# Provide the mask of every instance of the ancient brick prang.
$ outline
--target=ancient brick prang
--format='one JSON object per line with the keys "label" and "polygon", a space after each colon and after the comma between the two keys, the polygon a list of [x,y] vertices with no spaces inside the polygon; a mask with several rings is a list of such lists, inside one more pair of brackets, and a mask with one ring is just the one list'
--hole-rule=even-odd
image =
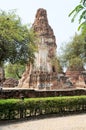
{"label": "ancient brick prang", "polygon": [[[54,71],[55,73],[56,69],[55,64],[53,67],[52,65],[52,61],[55,56],[56,52],[56,47],[57,49],[55,36],[53,30],[50,26],[48,22],[47,15],[47,13],[45,9],[41,8],[37,10],[36,16],[33,24],[32,27],[35,32],[36,33],[39,40],[39,42],[37,42],[38,49],[38,53],[35,54],[36,57],[35,64],[36,71],[41,69],[41,71],[44,71],[45,70],[50,73],[50,72]],[[46,70],[47,69],[49,70]]]}
{"label": "ancient brick prang", "polygon": [[[19,82],[19,87],[24,87],[38,89],[50,89],[54,87],[55,89],[57,86],[57,78],[56,80],[57,74],[57,67],[56,62],[54,65],[54,63],[52,64],[53,59],[55,59],[57,45],[56,47],[56,41],[53,30],[50,26],[48,22],[47,15],[47,13],[45,9],[40,8],[40,9],[37,10],[36,16],[33,24],[32,27],[34,31],[37,35],[38,41],[34,43],[37,45],[38,49],[38,50],[39,51],[35,52],[35,58],[34,65],[30,65],[32,66],[28,69],[26,71],[22,76],[22,78]],[[27,71],[28,70],[30,71]]]}
{"label": "ancient brick prang", "polygon": [[53,30],[49,24],[48,21],[47,17],[47,13],[45,9],[40,8],[39,10],[38,8],[36,15],[35,20],[32,26],[34,30],[38,35],[40,37],[44,38],[46,44],[53,43],[56,47],[56,41]]}

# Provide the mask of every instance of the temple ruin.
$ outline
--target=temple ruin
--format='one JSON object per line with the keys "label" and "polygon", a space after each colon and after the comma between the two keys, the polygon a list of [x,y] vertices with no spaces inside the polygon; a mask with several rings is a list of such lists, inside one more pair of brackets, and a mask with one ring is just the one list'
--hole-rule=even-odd
{"label": "temple ruin", "polygon": [[50,89],[48,90],[55,88],[57,88],[57,83],[58,85],[57,78],[57,65],[53,63],[53,59],[55,58],[56,54],[56,50],[57,46],[56,44],[56,40],[53,30],[49,24],[48,21],[47,17],[47,13],[45,9],[40,8],[39,10],[38,8],[36,15],[35,20],[32,26],[33,29],[37,35],[38,39],[37,43],[36,44],[38,48],[38,50],[35,54],[35,60],[34,65],[28,65],[25,72],[22,77],[20,81],[19,82],[19,87],[33,88],[36,89]]}
{"label": "temple ruin", "polygon": [[[45,9],[39,8],[41,9],[38,9],[36,14],[34,22],[32,25],[33,30],[34,30],[37,35],[38,40],[36,43],[38,50],[35,54],[35,60],[34,65],[28,65],[26,66],[26,70],[22,76],[23,77],[19,80],[19,84],[18,87],[23,88],[30,88],[44,90],[49,90],[63,88],[63,89],[68,88],[85,87],[86,87],[86,73],[82,73],[85,72],[85,71],[83,67],[81,69],[77,70],[73,69],[72,71],[71,68],[68,68],[65,74],[63,73],[59,74],[58,71],[58,65],[55,63],[54,58],[55,60],[56,54],[56,48],[57,50],[56,39],[53,30],[49,24],[48,22],[47,13]],[[54,61],[54,64],[53,62]]]}

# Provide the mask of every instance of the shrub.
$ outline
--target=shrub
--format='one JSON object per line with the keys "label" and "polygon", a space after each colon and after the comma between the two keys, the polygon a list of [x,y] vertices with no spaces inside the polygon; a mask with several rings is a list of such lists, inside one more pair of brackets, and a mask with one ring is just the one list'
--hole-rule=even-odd
{"label": "shrub", "polygon": [[60,114],[71,113],[69,112],[74,113],[78,111],[78,112],[82,112],[86,111],[86,96],[68,96],[64,97],[56,97],[40,98],[33,98],[21,100],[22,99],[10,99],[2,100],[1,98],[0,103],[0,120],[4,120],[8,119],[8,120],[12,119],[25,118],[31,116],[35,116],[43,114]]}

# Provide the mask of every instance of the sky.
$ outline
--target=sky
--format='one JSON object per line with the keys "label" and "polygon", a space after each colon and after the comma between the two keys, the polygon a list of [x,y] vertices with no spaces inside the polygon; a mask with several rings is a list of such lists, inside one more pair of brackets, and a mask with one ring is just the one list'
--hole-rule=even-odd
{"label": "sky", "polygon": [[17,10],[16,14],[17,14],[21,17],[22,23],[27,24],[32,24],[34,21],[37,10],[37,9],[42,8],[46,9],[47,11],[47,15],[49,24],[52,28],[54,32],[56,39],[57,48],[57,52],[59,52],[60,48],[64,42],[65,43],[66,43],[71,40],[71,38],[76,34],[74,33],[79,31],[77,29],[79,24],[78,23],[78,19],[76,19],[74,23],[71,23],[71,18],[67,16],[69,15],[68,14],[73,10],[75,6],[79,4],[80,0],[0,0],[0,9],[3,10],[7,11],[10,10],[15,9]]}

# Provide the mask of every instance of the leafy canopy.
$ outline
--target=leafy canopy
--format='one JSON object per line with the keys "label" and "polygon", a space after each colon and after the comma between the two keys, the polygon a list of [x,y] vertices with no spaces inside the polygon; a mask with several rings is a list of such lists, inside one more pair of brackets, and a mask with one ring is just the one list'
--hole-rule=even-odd
{"label": "leafy canopy", "polygon": [[79,14],[79,22],[80,26],[79,26],[78,30],[85,25],[86,25],[86,0],[81,0],[79,4],[80,5],[78,5],[73,9],[69,15],[69,16],[73,15],[72,20],[70,21],[74,22],[74,21],[78,14]]}
{"label": "leafy canopy", "polygon": [[0,11],[0,65],[4,63],[5,62],[17,63],[21,63],[23,64],[29,62],[33,62],[34,60],[34,52],[36,47],[34,43],[35,39],[35,33],[34,35],[33,30],[29,29],[27,25],[22,25],[21,20],[19,16],[15,14],[15,11],[11,11],[7,12],[3,11]]}
{"label": "leafy canopy", "polygon": [[82,67],[82,65],[83,67],[85,63],[86,65],[86,55],[85,57],[86,50],[85,45],[86,47],[86,43],[84,39],[84,36],[80,34],[81,35],[77,35],[77,33],[69,43],[65,44],[66,45],[62,47],[61,50],[62,51],[60,56],[61,62],[63,65],[64,66],[70,67],[74,69],[78,69]]}

